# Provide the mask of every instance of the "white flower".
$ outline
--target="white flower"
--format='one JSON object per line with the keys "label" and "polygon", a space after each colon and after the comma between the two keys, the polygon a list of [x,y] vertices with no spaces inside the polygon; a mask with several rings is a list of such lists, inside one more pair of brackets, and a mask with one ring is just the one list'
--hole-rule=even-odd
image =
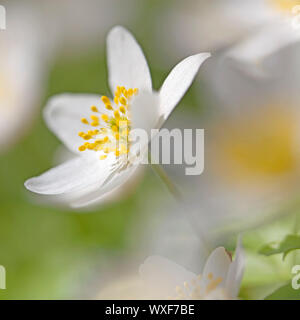
{"label": "white flower", "polygon": [[174,262],[160,256],[149,256],[139,268],[139,278],[131,277],[122,281],[116,281],[111,284],[102,290],[98,296],[99,299],[133,299],[162,299],[195,300],[212,300],[237,299],[243,275],[245,260],[243,251],[239,239],[234,262],[224,247],[218,247],[209,256],[205,264],[201,274],[196,274],[188,270]]}
{"label": "white flower", "polygon": [[43,78],[45,65],[41,65],[46,55],[42,54],[44,49],[37,25],[37,16],[32,8],[26,8],[21,5],[9,5],[6,7],[7,17],[7,26],[6,30],[1,30],[0,37],[0,136],[0,147],[1,151],[11,146],[17,141],[27,128],[32,119],[42,92],[41,87],[44,77]]}
{"label": "white flower", "polygon": [[74,207],[80,207],[100,201],[102,197],[127,181],[134,173],[138,166],[135,158],[139,157],[138,150],[133,148],[130,134],[132,128],[141,128],[148,132],[151,128],[160,127],[168,117],[191,84],[202,62],[211,56],[207,53],[202,53],[186,58],[175,67],[164,82],[158,93],[153,92],[151,78],[147,63],[141,49],[129,32],[121,27],[117,26],[110,31],[107,40],[107,47],[109,82],[110,89],[114,94],[114,98],[87,94],[62,94],[51,99],[45,109],[45,120],[49,127],[62,141],[70,150],[78,155],[75,159],[69,161],[50,170],[38,177],[27,180],[24,184],[28,190],[41,194],[57,196],[59,200],[64,199]]}
{"label": "white flower", "polygon": [[269,67],[276,69],[277,75],[271,79],[254,79],[225,61],[212,75],[213,80],[212,90],[217,110],[209,123],[204,126],[210,136],[206,141],[206,166],[205,171],[198,180],[198,186],[193,185],[194,197],[194,211],[199,216],[199,226],[209,230],[211,234],[218,231],[218,237],[224,232],[228,234],[255,226],[266,222],[278,215],[293,213],[299,205],[297,200],[300,180],[299,127],[300,116],[299,109],[300,100],[299,93],[300,70],[298,66],[299,62],[299,46],[293,46],[274,55],[272,60],[268,60]]}
{"label": "white flower", "polygon": [[[170,33],[179,45],[182,45],[183,49],[209,48],[209,50],[218,49],[225,49],[227,58],[229,57],[240,63],[240,67],[245,71],[255,76],[261,76],[265,75],[263,68],[264,59],[271,54],[300,40],[300,0],[217,0],[209,3],[199,2],[184,3],[184,8],[178,9],[177,6],[173,18],[171,15],[170,19],[174,23],[169,23],[173,31]],[[187,35],[186,37],[180,37],[181,32]],[[183,39],[177,42],[178,36]],[[226,49],[232,45],[231,49]]]}

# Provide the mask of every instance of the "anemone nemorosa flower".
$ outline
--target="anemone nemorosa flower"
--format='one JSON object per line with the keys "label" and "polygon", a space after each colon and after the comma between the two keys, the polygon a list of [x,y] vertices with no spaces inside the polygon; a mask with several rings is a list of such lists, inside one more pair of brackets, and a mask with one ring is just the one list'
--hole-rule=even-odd
{"label": "anemone nemorosa flower", "polygon": [[149,256],[140,267],[138,277],[130,277],[117,280],[102,289],[98,295],[98,299],[148,299],[193,300],[220,300],[237,299],[244,271],[245,261],[244,253],[239,239],[237,247],[234,261],[232,261],[231,254],[226,251],[224,247],[219,247],[214,250],[207,259],[201,274],[197,274],[188,270],[182,266],[166,258],[159,256]]}
{"label": "anemone nemorosa flower", "polygon": [[[139,164],[135,159],[142,156],[141,148],[137,149],[133,145],[131,134],[132,129],[142,129],[149,133],[150,128],[160,128],[191,84],[202,62],[209,57],[210,53],[201,53],[188,57],[178,64],[170,73],[157,93],[153,91],[150,73],[146,60],[140,47],[130,33],[122,27],[117,26],[110,31],[107,38],[107,49],[109,85],[114,97],[85,94],[62,94],[51,98],[45,109],[45,119],[48,126],[71,151],[77,154],[77,157],[25,182],[25,187],[29,190],[39,194],[56,196],[58,200],[63,200],[74,207],[80,207],[98,202],[105,195],[126,182],[133,175]],[[142,152],[148,149],[142,147]]]}

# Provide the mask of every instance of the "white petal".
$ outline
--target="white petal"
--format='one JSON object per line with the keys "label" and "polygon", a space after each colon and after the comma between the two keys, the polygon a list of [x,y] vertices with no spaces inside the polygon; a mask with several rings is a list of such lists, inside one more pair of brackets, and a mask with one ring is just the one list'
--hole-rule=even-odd
{"label": "white petal", "polygon": [[111,155],[104,160],[98,160],[88,157],[78,157],[49,170],[41,175],[30,179],[25,182],[25,187],[29,190],[36,193],[48,195],[56,195],[73,192],[90,192],[100,187],[111,173],[111,168],[115,161],[115,157]]}
{"label": "white petal", "polygon": [[145,92],[140,92],[137,97],[135,97],[132,104],[131,109],[132,129],[144,129],[149,135],[151,129],[156,127],[159,121],[159,97],[157,93],[151,92],[153,93]]}
{"label": "white petal", "polygon": [[182,286],[186,280],[188,282],[194,279],[196,275],[183,267],[163,257],[157,256],[149,256],[145,261],[140,267],[139,271],[141,277],[144,282],[146,287],[149,291],[150,295],[155,299],[166,299],[170,296],[176,296],[176,286]]}
{"label": "white petal", "polygon": [[226,280],[228,270],[231,263],[231,259],[229,255],[223,247],[218,247],[211,253],[207,260],[203,271],[202,278],[201,282],[204,287],[210,282],[208,275],[211,273],[213,275],[213,279],[216,279],[220,277],[223,279],[221,283],[220,281],[219,287],[224,285]]}
{"label": "white petal", "polygon": [[108,62],[109,84],[113,94],[117,86],[124,86],[127,88],[137,88],[140,90],[144,90],[151,91],[152,89],[151,77],[147,62],[139,45],[129,31],[120,26],[115,26],[109,33],[107,39],[107,56]]}
{"label": "white petal", "polygon": [[240,288],[240,286],[243,276],[245,264],[245,258],[242,246],[241,237],[238,238],[238,239],[236,251],[236,255],[235,259],[230,266],[229,269],[226,281],[226,285],[225,285],[227,292],[230,296],[232,298],[236,298],[238,295]]}
{"label": "white petal", "polygon": [[130,180],[134,178],[133,176],[137,169],[139,165],[135,165],[130,167],[119,172],[115,171],[110,175],[107,176],[105,181],[99,188],[95,189],[88,193],[82,194],[82,192],[68,195],[68,201],[72,208],[82,208],[82,207],[98,205],[105,202],[107,196],[110,196],[120,188],[124,187],[126,183],[130,183]]}
{"label": "white petal", "polygon": [[163,117],[166,120],[174,108],[178,103],[181,99],[192,83],[197,73],[200,66],[206,59],[210,57],[210,53],[201,53],[189,57],[185,59],[175,66],[166,79],[163,84],[161,88],[159,93],[160,99],[160,112]]}
{"label": "white petal", "polygon": [[148,299],[145,295],[145,291],[141,282],[141,279],[137,276],[129,276],[127,277],[117,278],[117,279],[109,283],[101,289],[99,293],[96,298],[98,300],[139,300]]}
{"label": "white petal", "polygon": [[226,53],[226,57],[233,59],[243,71],[249,74],[249,75],[263,77],[267,76],[263,63],[265,58],[283,48],[300,41],[300,32],[292,27],[291,23],[274,23],[269,26],[262,29],[254,35],[248,38],[232,48]]}
{"label": "white petal", "polygon": [[44,110],[44,117],[48,126],[67,147],[73,152],[79,153],[78,147],[83,144],[83,140],[77,135],[81,131],[85,132],[92,127],[86,125],[81,122],[81,118],[84,117],[88,119],[92,113],[90,107],[94,105],[100,110],[104,108],[104,106],[99,95],[85,94],[73,94],[63,94],[52,97],[48,102]]}

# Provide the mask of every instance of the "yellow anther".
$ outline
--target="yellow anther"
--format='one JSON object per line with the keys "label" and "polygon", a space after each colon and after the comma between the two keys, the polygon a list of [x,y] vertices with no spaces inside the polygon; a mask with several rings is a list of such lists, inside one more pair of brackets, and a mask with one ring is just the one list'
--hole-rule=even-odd
{"label": "yellow anther", "polygon": [[113,107],[109,104],[107,104],[105,105],[106,109],[111,110],[113,110]]}
{"label": "yellow anther", "polygon": [[85,124],[89,124],[88,120],[85,118],[81,118],[81,122]]}
{"label": "yellow anther", "polygon": [[77,149],[82,152],[86,150],[86,146],[84,145],[82,145]]}
{"label": "yellow anther", "polygon": [[114,125],[111,127],[112,131],[117,132],[118,131],[118,127],[115,125]]}
{"label": "yellow anther", "polygon": [[136,96],[138,93],[138,88],[135,88],[133,91],[133,92]]}
{"label": "yellow anther", "polygon": [[94,105],[92,106],[91,107],[91,111],[96,112],[98,112],[98,108]]}
{"label": "yellow anther", "polygon": [[[92,114],[90,117],[90,122],[85,118],[80,119],[82,122],[91,126],[92,127],[100,127],[97,129],[92,129],[87,131],[86,133],[82,131],[77,134],[85,140],[91,140],[90,142],[86,142],[78,148],[81,152],[87,149],[91,150],[104,152],[104,155],[100,156],[100,159],[105,159],[110,152],[114,152],[117,157],[129,153],[130,149],[128,144],[129,140],[129,135],[131,124],[128,112],[130,105],[130,98],[139,91],[136,89],[117,86],[113,100],[113,105],[107,96],[102,96],[101,99],[107,110],[112,111],[112,113],[102,114],[95,104],[90,107],[91,111],[96,113],[100,112],[100,115]],[[118,142],[118,148],[113,148],[111,144]],[[105,122],[105,126],[101,121],[101,120]]]}
{"label": "yellow anther", "polygon": [[103,121],[107,122],[109,118],[108,115],[104,114],[102,114],[101,117]]}
{"label": "yellow anther", "polygon": [[122,112],[124,115],[126,112],[126,111],[124,107],[122,105],[119,109],[121,113]]}
{"label": "yellow anther", "polygon": [[213,279],[213,273],[210,272],[207,276],[208,279],[211,280]]}
{"label": "yellow anther", "polygon": [[120,102],[122,105],[126,105],[127,103],[126,99],[123,97],[121,97],[120,100]]}
{"label": "yellow anther", "polygon": [[107,155],[101,155],[100,158],[100,160],[103,160],[107,158]]}
{"label": "yellow anther", "polygon": [[99,121],[99,118],[97,116],[93,115],[90,116],[91,120],[95,121]]}
{"label": "yellow anther", "polygon": [[115,118],[120,118],[120,114],[118,110],[117,110],[113,112],[115,113],[114,114]]}
{"label": "yellow anther", "polygon": [[90,143],[87,147],[89,150],[93,150],[94,149],[96,145],[94,143]]}
{"label": "yellow anther", "polygon": [[114,99],[115,104],[118,105],[119,103],[119,97],[116,95]]}
{"label": "yellow anther", "polygon": [[106,96],[102,96],[101,99],[104,104],[110,104],[110,101],[108,97]]}
{"label": "yellow anther", "polygon": [[84,136],[83,134],[83,139],[86,140],[90,140],[91,138],[91,136],[87,134],[85,134]]}

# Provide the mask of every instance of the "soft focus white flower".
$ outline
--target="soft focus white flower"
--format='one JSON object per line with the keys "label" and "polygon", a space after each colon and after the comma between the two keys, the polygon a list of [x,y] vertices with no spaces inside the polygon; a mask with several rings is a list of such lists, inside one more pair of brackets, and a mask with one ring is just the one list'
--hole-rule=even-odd
{"label": "soft focus white flower", "polygon": [[131,139],[131,129],[142,129],[149,133],[151,128],[159,128],[165,121],[191,84],[202,62],[210,56],[207,52],[188,57],[178,64],[167,77],[158,93],[153,92],[151,78],[147,63],[141,49],[129,32],[121,27],[115,27],[110,32],[107,39],[107,46],[109,81],[110,88],[114,95],[113,99],[103,96],[84,94],[64,94],[52,98],[45,109],[45,119],[49,127],[77,157],[65,163],[50,170],[38,177],[27,180],[25,184],[26,188],[37,193],[47,195],[56,195],[58,200],[62,200],[76,207],[84,206],[101,200],[104,195],[121,185],[131,177],[140,165],[135,160],[144,155],[140,149],[134,148]]}
{"label": "soft focus white flower", "polygon": [[175,40],[173,41],[181,48],[181,52],[185,52],[185,50],[208,50],[225,49],[226,56],[240,63],[240,67],[245,71],[256,76],[261,76],[265,75],[263,68],[264,58],[276,51],[282,48],[300,41],[300,25],[299,21],[300,13],[300,0],[217,0],[215,1],[188,1],[184,3],[179,2],[177,6],[168,15],[167,20],[171,30],[166,28],[167,37]]}
{"label": "soft focus white flower", "polygon": [[10,146],[22,135],[27,128],[31,120],[40,98],[42,90],[41,86],[43,82],[44,76],[46,55],[44,48],[45,43],[42,39],[38,25],[38,17],[35,11],[22,6],[6,5],[7,23],[7,29],[0,31],[0,133],[0,147],[1,151]]}
{"label": "soft focus white flower", "polygon": [[[252,75],[265,75],[263,64],[267,56],[287,46],[300,41],[300,29],[297,25],[300,15],[300,0],[253,0],[249,2],[247,9],[241,4],[237,13],[242,17],[251,17],[252,23],[256,23],[257,30],[253,31],[244,40],[237,44],[226,53],[227,56],[236,60],[241,63],[241,67]],[[259,10],[260,13],[259,18],[255,18]]]}
{"label": "soft focus white flower", "polygon": [[[238,231],[242,228],[249,228],[259,224],[264,223],[278,215],[291,213],[298,207],[300,168],[300,136],[299,125],[300,119],[299,106],[300,102],[299,87],[300,76],[299,69],[299,53],[300,45],[282,50],[268,59],[268,68],[276,70],[276,76],[271,79],[255,79],[249,76],[227,61],[218,66],[211,74],[213,80],[211,87],[217,113],[204,125],[207,133],[206,146],[206,160],[204,172],[198,180],[197,187],[193,186],[194,194],[194,211],[198,216],[200,225],[205,229],[222,234],[222,232]],[[279,69],[278,60],[282,65]]]}
{"label": "soft focus white flower", "polygon": [[198,275],[171,261],[161,256],[149,256],[139,268],[139,278],[133,277],[127,279],[114,282],[102,290],[98,296],[99,299],[165,299],[196,300],[213,299],[211,300],[237,299],[244,270],[245,259],[240,240],[239,239],[234,262],[224,247],[219,247],[212,252],[205,263],[202,273]]}

